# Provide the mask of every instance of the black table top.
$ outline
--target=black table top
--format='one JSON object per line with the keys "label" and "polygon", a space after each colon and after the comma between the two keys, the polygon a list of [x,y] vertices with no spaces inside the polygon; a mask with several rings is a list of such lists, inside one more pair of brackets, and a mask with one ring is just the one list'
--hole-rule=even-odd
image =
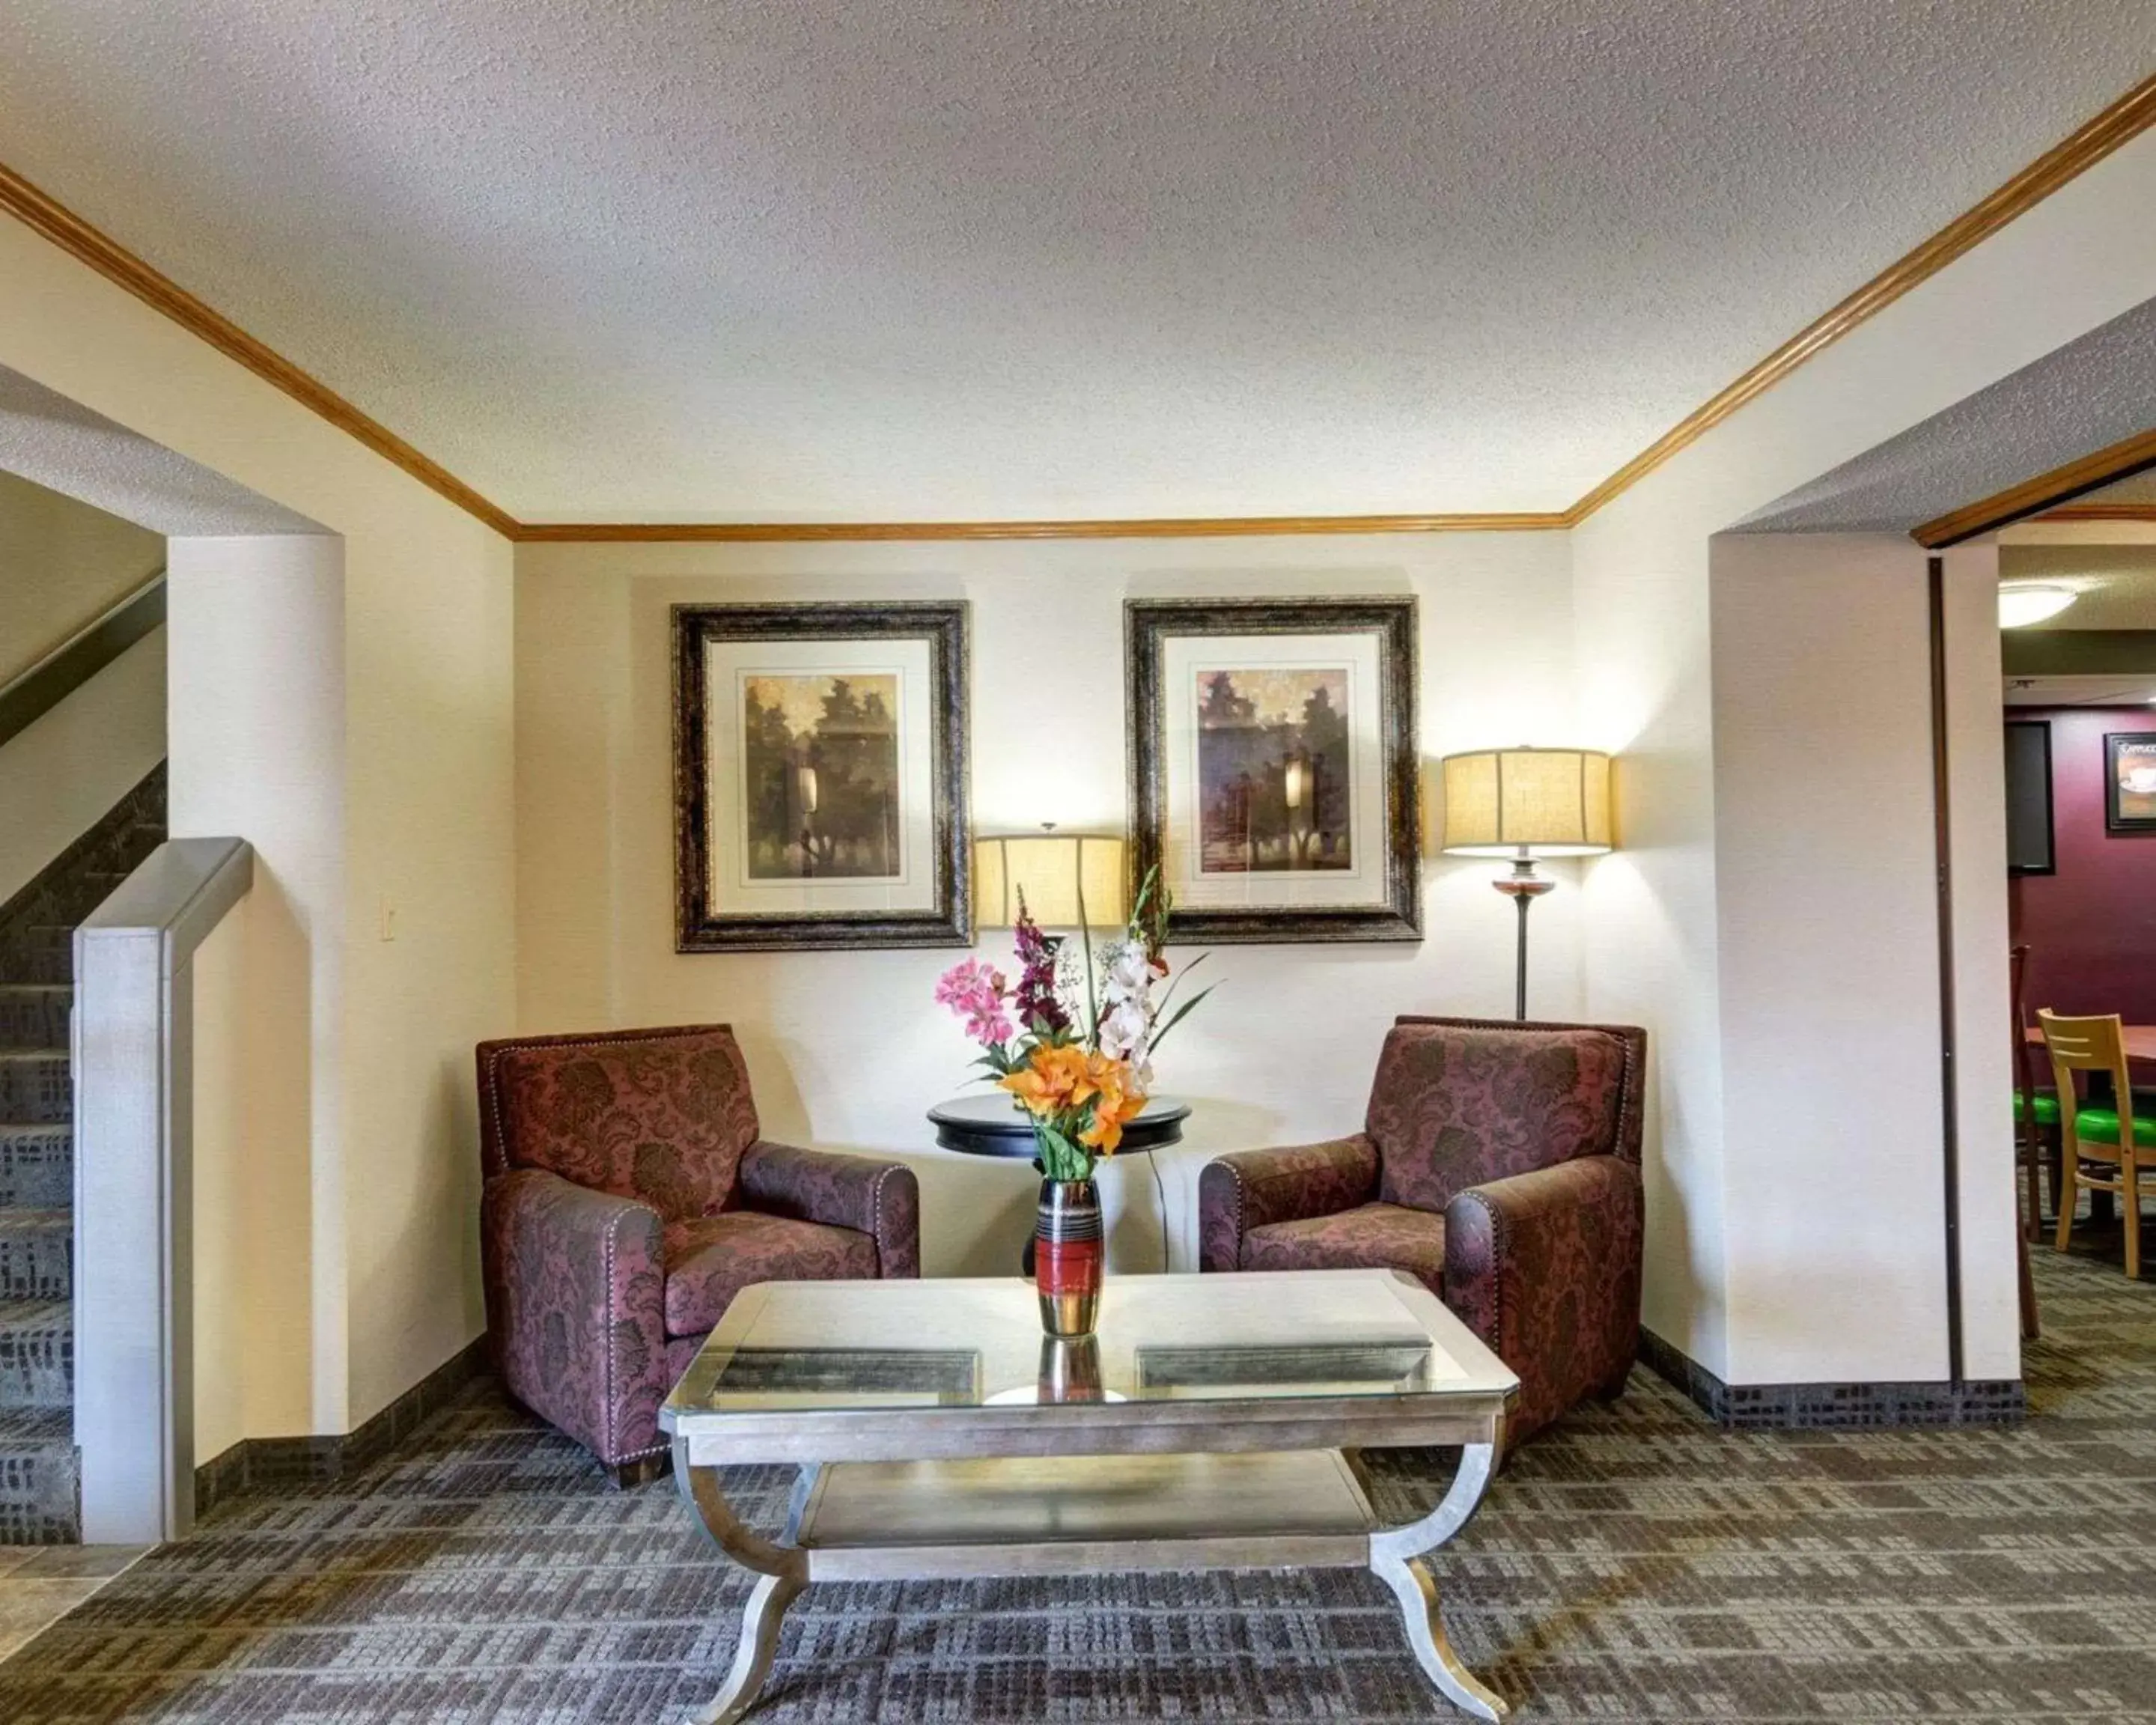
{"label": "black table top", "polygon": [[[955,1098],[939,1104],[927,1111],[940,1147],[971,1154],[1032,1161],[1035,1155],[1031,1119],[1004,1091],[992,1090]],[[1171,1097],[1154,1096],[1126,1127],[1117,1154],[1141,1153],[1180,1142],[1183,1125],[1191,1111],[1188,1105]]]}

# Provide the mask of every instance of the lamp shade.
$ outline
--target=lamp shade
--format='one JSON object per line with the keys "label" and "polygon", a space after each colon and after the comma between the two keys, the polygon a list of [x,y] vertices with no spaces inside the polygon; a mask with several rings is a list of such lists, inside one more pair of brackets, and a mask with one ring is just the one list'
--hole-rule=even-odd
{"label": "lamp shade", "polygon": [[1096,928],[1119,927],[1127,919],[1125,841],[1120,835],[1051,833],[980,838],[974,848],[974,886],[978,927],[1011,927],[1018,922],[1021,897],[1036,923],[1047,929],[1071,929],[1084,921]]}
{"label": "lamp shade", "polygon": [[1614,849],[1611,816],[1610,757],[1599,752],[1521,747],[1453,755],[1442,762],[1445,802],[1443,850],[1450,854],[1496,856],[1557,856],[1599,854]]}

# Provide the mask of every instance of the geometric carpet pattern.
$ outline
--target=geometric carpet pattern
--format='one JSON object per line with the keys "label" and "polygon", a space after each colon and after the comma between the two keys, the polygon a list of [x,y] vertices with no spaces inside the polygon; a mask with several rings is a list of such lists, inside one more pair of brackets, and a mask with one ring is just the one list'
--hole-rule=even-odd
{"label": "geometric carpet pattern", "polygon": [[[2156,1283],[2129,1284],[2116,1266],[2035,1253],[2046,1337],[2027,1350],[2030,1420],[2017,1428],[1726,1434],[1644,1370],[1617,1405],[1583,1409],[1526,1447],[1497,1481],[1474,1525],[1435,1559],[1455,1646],[1529,1721],[1577,1725],[2156,1720]],[[0,1667],[0,1718],[16,1725],[146,1720],[205,1725],[654,1725],[687,1718],[717,1690],[730,1660],[745,1579],[711,1548],[668,1483],[617,1494],[581,1453],[480,1384],[384,1463],[349,1481],[236,1498],[185,1543],[153,1553]],[[1406,1651],[1392,1596],[1366,1574],[1340,1571],[815,1585],[792,1608],[759,1719],[777,1725],[908,1722],[1425,1722],[1449,1717]],[[1435,1501],[1448,1471],[1433,1451],[1370,1452],[1384,1507],[1405,1517]],[[788,1476],[744,1470],[737,1502],[779,1519]]]}

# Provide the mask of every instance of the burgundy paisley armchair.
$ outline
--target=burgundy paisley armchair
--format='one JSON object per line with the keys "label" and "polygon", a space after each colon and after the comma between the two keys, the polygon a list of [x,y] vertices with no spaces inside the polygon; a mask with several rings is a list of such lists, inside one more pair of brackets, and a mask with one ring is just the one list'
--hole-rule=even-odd
{"label": "burgundy paisley armchair", "polygon": [[730,1028],[711,1025],[495,1040],[476,1049],[483,1158],[482,1257],[490,1346],[500,1375],[513,1395],[591,1450],[624,1485],[659,1472],[666,1448],[655,1424],[660,1404],[737,1293],[762,1281],[916,1277],[919,1199],[915,1175],[903,1164],[795,1148],[762,1140],[744,1061]]}
{"label": "burgundy paisley armchair", "polygon": [[1362,1133],[1325,1143],[1229,1155],[1212,1161],[1200,1173],[1201,1268],[1207,1271],[1377,1266],[1404,1270],[1427,1285],[1519,1375],[1522,1386],[1508,1427],[1508,1444],[1520,1441],[1584,1397],[1620,1393],[1637,1353],[1643,1250],[1641,1147],[1645,1032],[1635,1028],[1403,1016],[1386,1037]]}

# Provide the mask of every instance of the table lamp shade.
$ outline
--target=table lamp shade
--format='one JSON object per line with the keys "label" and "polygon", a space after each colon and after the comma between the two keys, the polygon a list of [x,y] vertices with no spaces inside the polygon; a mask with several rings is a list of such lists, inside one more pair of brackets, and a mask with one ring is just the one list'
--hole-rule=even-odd
{"label": "table lamp shade", "polygon": [[980,839],[974,847],[974,884],[978,925],[984,928],[1014,927],[1020,911],[1020,895],[1036,923],[1046,930],[1076,928],[1082,919],[1096,929],[1119,927],[1127,918],[1125,841],[1120,835],[1050,833]]}
{"label": "table lamp shade", "polygon": [[1521,747],[1453,755],[1442,762],[1445,803],[1443,850],[1451,854],[1512,857],[1593,855],[1613,850],[1609,757],[1597,751]]}

